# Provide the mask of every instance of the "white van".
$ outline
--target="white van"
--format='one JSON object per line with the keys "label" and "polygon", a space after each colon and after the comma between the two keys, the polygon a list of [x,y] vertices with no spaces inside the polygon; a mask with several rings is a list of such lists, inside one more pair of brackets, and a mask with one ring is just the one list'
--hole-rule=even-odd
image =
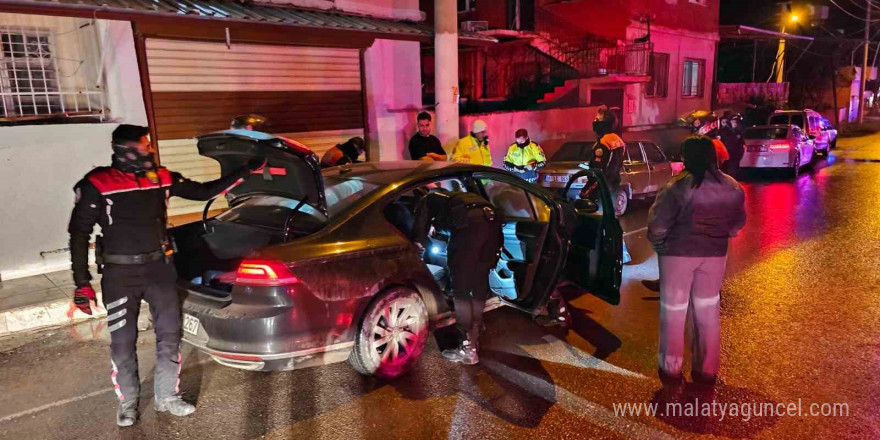
{"label": "white van", "polygon": [[806,135],[814,137],[814,145],[816,154],[827,155],[832,145],[832,141],[831,136],[828,130],[823,130],[824,127],[822,123],[823,117],[816,111],[809,109],[802,110],[778,110],[768,118],[768,125],[794,125],[799,127]]}

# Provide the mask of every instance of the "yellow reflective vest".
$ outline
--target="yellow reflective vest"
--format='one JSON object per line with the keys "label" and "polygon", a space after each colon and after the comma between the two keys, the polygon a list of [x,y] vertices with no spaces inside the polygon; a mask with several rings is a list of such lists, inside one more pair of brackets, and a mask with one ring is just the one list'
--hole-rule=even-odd
{"label": "yellow reflective vest", "polygon": [[480,143],[472,134],[460,139],[453,152],[452,157],[452,161],[457,162],[488,166],[492,166],[492,159],[488,144],[488,139]]}

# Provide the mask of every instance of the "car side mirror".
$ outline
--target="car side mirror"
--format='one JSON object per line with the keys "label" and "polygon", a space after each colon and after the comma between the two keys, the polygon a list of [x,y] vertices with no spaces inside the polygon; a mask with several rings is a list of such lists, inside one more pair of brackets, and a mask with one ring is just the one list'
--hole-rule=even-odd
{"label": "car side mirror", "polygon": [[592,214],[598,212],[599,208],[598,203],[590,199],[578,199],[573,202],[574,209],[579,213],[588,214]]}

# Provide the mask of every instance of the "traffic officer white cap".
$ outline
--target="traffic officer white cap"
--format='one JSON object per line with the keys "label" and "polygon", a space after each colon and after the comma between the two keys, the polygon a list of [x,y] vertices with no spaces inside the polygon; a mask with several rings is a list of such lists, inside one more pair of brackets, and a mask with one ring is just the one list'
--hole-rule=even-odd
{"label": "traffic officer white cap", "polygon": [[486,131],[488,127],[486,123],[482,120],[475,120],[473,123],[471,132],[474,133],[478,133]]}

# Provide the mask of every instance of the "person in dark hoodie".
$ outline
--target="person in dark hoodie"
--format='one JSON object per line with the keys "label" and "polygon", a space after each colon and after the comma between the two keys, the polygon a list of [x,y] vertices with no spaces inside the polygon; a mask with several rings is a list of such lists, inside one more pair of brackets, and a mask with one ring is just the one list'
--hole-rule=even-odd
{"label": "person in dark hoodie", "polygon": [[625,143],[615,131],[616,127],[616,117],[607,107],[603,106],[598,109],[597,115],[593,123],[593,130],[597,136],[597,141],[592,149],[593,155],[590,164],[590,168],[600,170],[608,183],[612,194],[616,194],[621,181],[620,173],[622,168]]}
{"label": "person in dark hoodie", "polygon": [[[622,138],[616,133],[617,119],[613,112],[605,106],[601,106],[593,123],[593,130],[597,136],[597,141],[592,148],[593,156],[590,162],[590,168],[598,170],[603,174],[615,201],[621,182],[620,173],[623,165],[625,144]],[[623,264],[629,263],[631,259],[624,240],[623,245]],[[614,213],[618,216],[623,214],[616,205]]]}
{"label": "person in dark hoodie", "polygon": [[359,137],[353,137],[344,143],[338,144],[334,147],[328,150],[323,156],[321,160],[321,167],[324,168],[343,165],[351,163],[359,163],[358,157],[365,152],[365,142],[363,138]]}

